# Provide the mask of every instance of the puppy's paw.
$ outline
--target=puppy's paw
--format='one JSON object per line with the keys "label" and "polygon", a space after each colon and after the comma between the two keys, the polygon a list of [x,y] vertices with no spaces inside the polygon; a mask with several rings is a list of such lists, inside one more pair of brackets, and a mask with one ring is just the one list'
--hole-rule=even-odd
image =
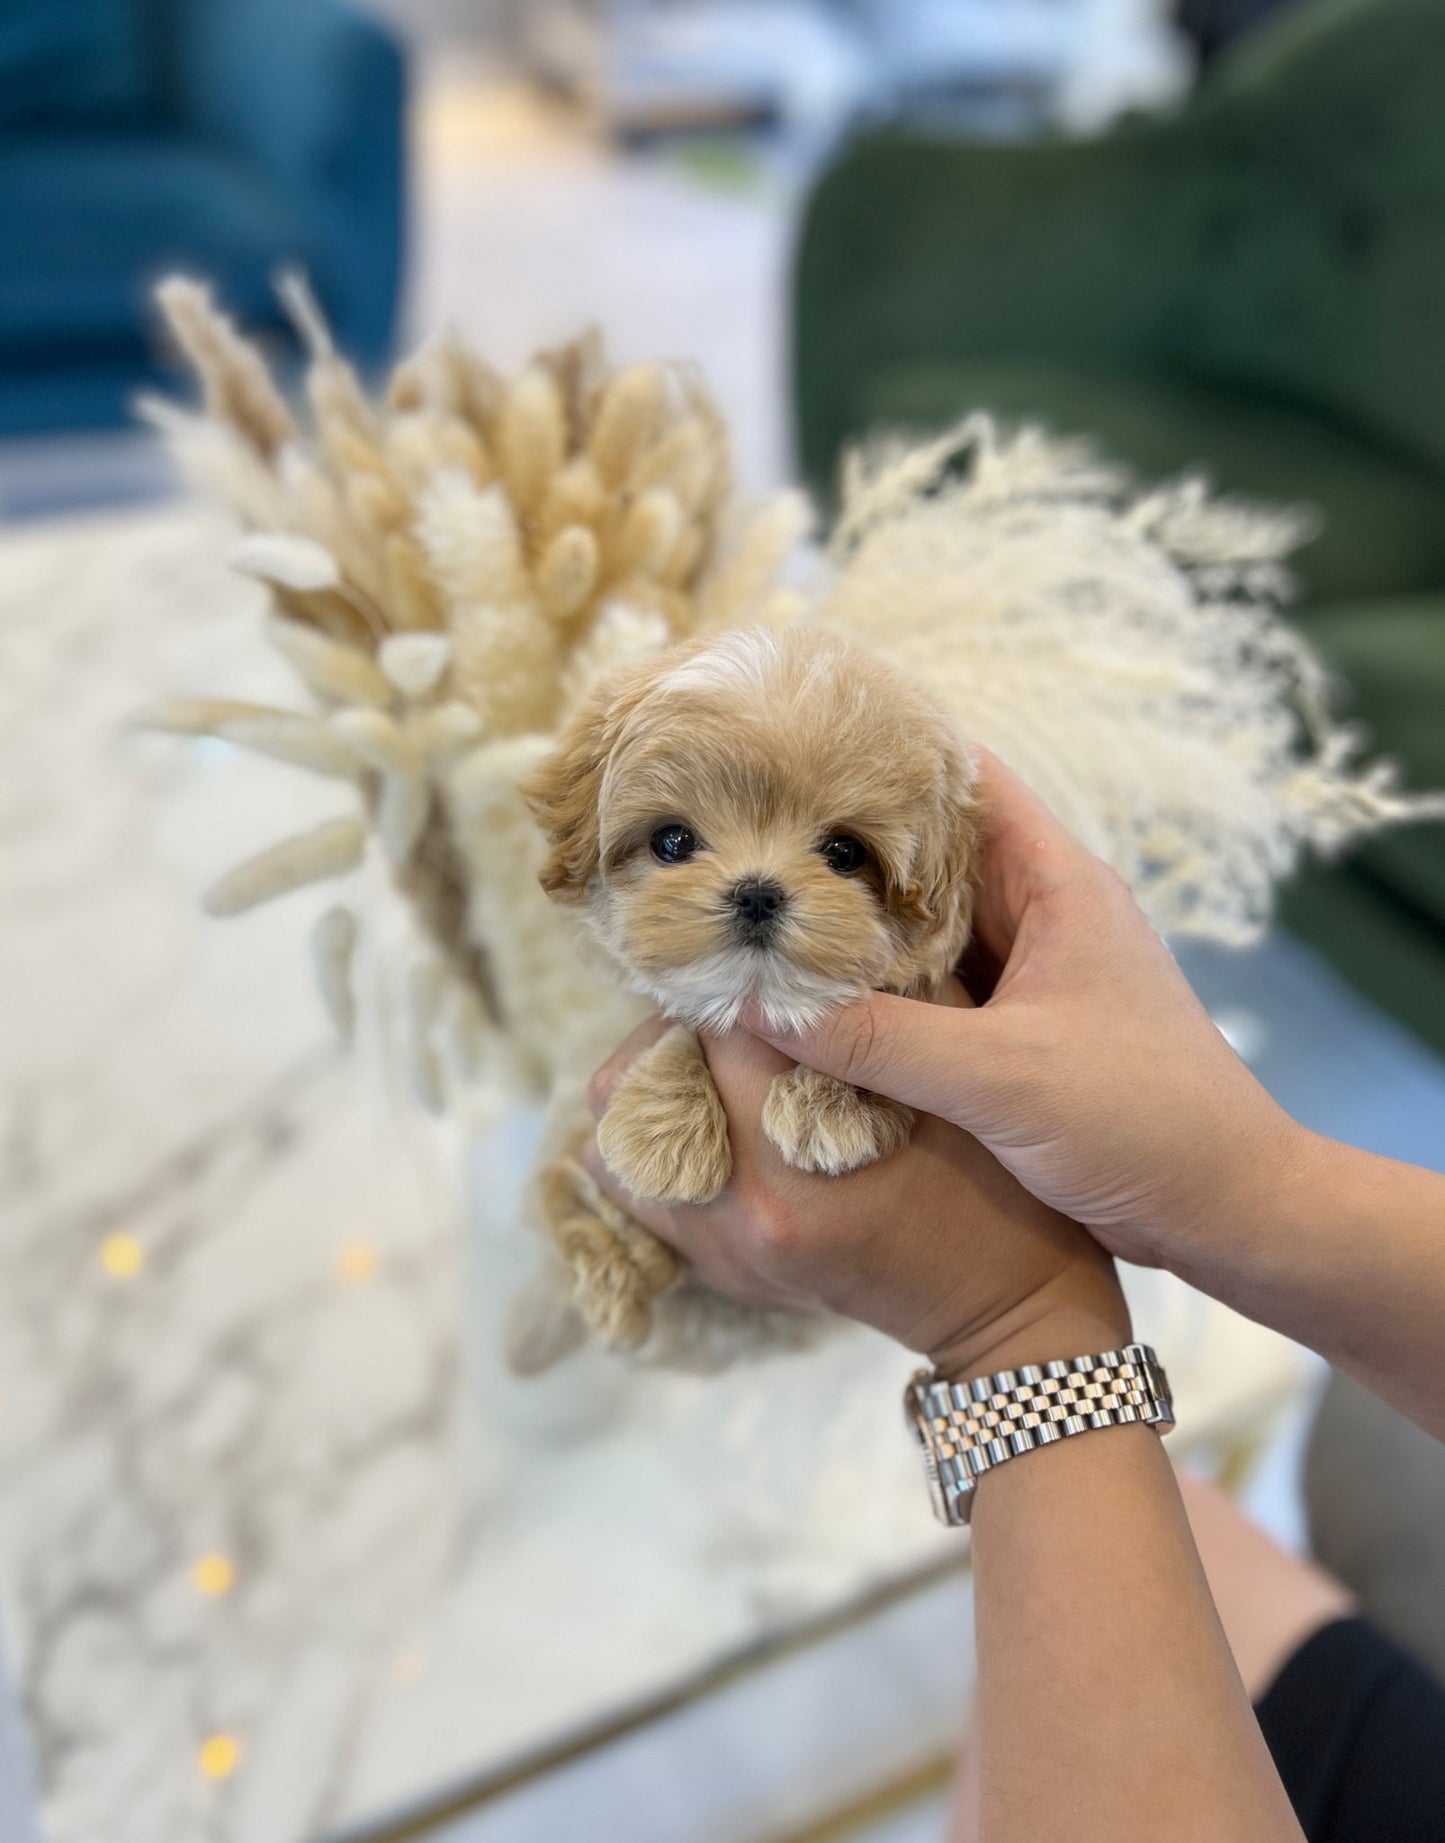
{"label": "puppy's paw", "polygon": [[912,1110],[888,1098],[861,1090],[832,1076],[800,1066],[772,1080],[762,1114],[763,1131],[787,1163],[797,1169],[836,1176],[880,1160],[907,1143],[915,1120]]}
{"label": "puppy's paw", "polygon": [[731,1156],[724,1111],[694,1032],[678,1025],[636,1059],[618,1085],[597,1130],[598,1146],[607,1165],[637,1198],[664,1204],[709,1202],[725,1188],[731,1173]]}
{"label": "puppy's paw", "polygon": [[[652,1330],[654,1302],[677,1280],[682,1265],[673,1251],[623,1212],[598,1190],[589,1173],[574,1157],[562,1157],[542,1171],[539,1187],[543,1218],[564,1266],[571,1308],[607,1345],[634,1350],[645,1343]],[[569,1330],[564,1313],[541,1328],[558,1332],[557,1344],[538,1349],[526,1335],[533,1329],[524,1322],[515,1332],[511,1354],[514,1365],[531,1360],[535,1369],[559,1358]]]}

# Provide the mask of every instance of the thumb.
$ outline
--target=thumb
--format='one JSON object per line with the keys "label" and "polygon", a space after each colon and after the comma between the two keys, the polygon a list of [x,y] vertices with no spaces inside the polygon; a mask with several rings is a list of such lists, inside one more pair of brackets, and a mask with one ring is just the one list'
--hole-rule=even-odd
{"label": "thumb", "polygon": [[993,1021],[987,1011],[964,1010],[875,992],[837,1011],[808,1030],[782,1032],[766,1024],[760,1012],[744,1014],[748,1029],[797,1062],[966,1127],[974,1102],[987,1081],[993,1046]]}

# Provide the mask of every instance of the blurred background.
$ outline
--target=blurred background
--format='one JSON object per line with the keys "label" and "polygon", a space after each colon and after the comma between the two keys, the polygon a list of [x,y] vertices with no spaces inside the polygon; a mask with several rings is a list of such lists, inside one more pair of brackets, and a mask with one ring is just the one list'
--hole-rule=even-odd
{"label": "blurred background", "polygon": [[[386,1108],[326,1050],[293,925],[267,919],[218,941],[190,909],[215,863],[216,812],[242,827],[295,795],[198,749],[178,777],[115,738],[129,709],[235,662],[245,637],[197,621],[211,591],[170,463],[133,421],[138,392],[183,390],[147,305],[153,281],[176,267],[203,277],[283,368],[296,359],[272,283],[287,264],[307,272],[343,347],[367,373],[449,324],[503,369],[595,322],[617,362],[664,355],[697,361],[732,424],[740,481],[754,494],[801,479],[826,509],[839,450],[874,427],[939,428],[975,407],[1092,436],[1149,478],[1200,467],[1224,490],[1317,508],[1321,531],[1302,554],[1299,618],[1348,685],[1349,708],[1416,786],[1445,785],[1445,20],[1438,0],[85,0],[0,0],[0,1277],[14,1321],[55,1335],[0,1351],[0,1598],[8,1663],[0,1754],[0,1835],[78,1843],[277,1843],[336,1837],[727,1843],[934,1839],[969,1682],[957,1553],[927,1538],[883,1565],[892,1526],[849,1549],[850,1508],[804,1540],[768,1523],[671,1531],[698,1480],[613,1489],[620,1458],[537,1457],[547,1489],[508,1495],[545,1436],[529,1430],[482,1468],[457,1428],[456,1273],[435,1222],[447,1211],[391,1150]],[[1192,954],[1185,963],[1222,1027],[1284,1103],[1321,1130],[1430,1165],[1445,1163],[1445,844],[1416,828],[1296,882],[1277,939],[1254,955]],[[1215,1322],[1191,1323],[1199,1464],[1229,1480],[1274,1531],[1341,1570],[1381,1621],[1445,1669],[1445,1470],[1430,1445],[1308,1362]],[[162,1357],[225,1295],[250,1315]],[[1238,1387],[1214,1389],[1208,1366],[1227,1346]],[[690,1569],[659,1559],[676,1534]]]}

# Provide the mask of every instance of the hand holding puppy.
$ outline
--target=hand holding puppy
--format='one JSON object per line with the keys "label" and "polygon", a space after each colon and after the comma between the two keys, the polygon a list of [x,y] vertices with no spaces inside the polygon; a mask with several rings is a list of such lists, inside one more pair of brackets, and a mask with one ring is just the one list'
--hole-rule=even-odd
{"label": "hand holding puppy", "polygon": [[[1128,1327],[1111,1269],[1075,1224],[1085,1223],[1101,1247],[1140,1262],[1185,1265],[1196,1241],[1261,1217],[1260,1187],[1287,1167],[1303,1135],[1229,1049],[1120,880],[1081,846],[1001,763],[981,752],[985,822],[978,876],[976,952],[1000,968],[989,1003],[974,1009],[955,982],[935,1005],[878,993],[835,1012],[810,1031],[778,1032],[756,1007],[744,1014],[753,1030],[709,1039],[705,1047],[734,1147],[735,1181],[711,1208],[661,1210],[637,1202],[607,1167],[606,1104],[666,1027],[658,1020],[635,1034],[593,1082],[593,1106],[605,1124],[587,1159],[600,1188],[681,1253],[716,1288],[769,1304],[815,1305],[870,1322],[958,1374],[1119,1342]],[[821,1182],[786,1167],[759,1126],[769,1088],[792,1061],[907,1104],[922,1115],[910,1145],[868,1170]]]}
{"label": "hand holding puppy", "polygon": [[[920,1118],[910,1141],[884,1161],[840,1176],[814,1175],[786,1162],[762,1126],[767,1095],[789,1061],[769,1045],[741,1030],[705,1039],[706,1058],[726,1115],[732,1147],[732,1179],[718,1200],[705,1205],[665,1207],[637,1200],[614,1174],[594,1142],[585,1155],[589,1171],[604,1194],[683,1255],[699,1279],[719,1291],[761,1306],[825,1310],[865,1322],[931,1358],[942,1373],[961,1376],[1052,1355],[1118,1345],[1130,1335],[1127,1312],[1109,1261],[1079,1228],[1033,1198],[969,1135],[937,1117]],[[660,1018],[641,1027],[594,1078],[590,1098],[599,1121],[635,1063],[668,1033]],[[955,985],[945,1002],[967,1003]]]}
{"label": "hand holding puppy", "polygon": [[1118,876],[1081,846],[1003,763],[979,750],[986,820],[979,861],[974,946],[998,974],[988,1003],[973,1011],[944,1010],[878,994],[837,1011],[811,1031],[778,1033],[757,1013],[747,1021],[788,1057],[943,1117],[972,1134],[1036,1196],[1089,1228],[1105,1248],[1137,1263],[1187,1267],[1197,1254],[1268,1219],[1270,1189],[1280,1187],[1309,1152],[1310,1135],[1279,1108],[1226,1043]]}

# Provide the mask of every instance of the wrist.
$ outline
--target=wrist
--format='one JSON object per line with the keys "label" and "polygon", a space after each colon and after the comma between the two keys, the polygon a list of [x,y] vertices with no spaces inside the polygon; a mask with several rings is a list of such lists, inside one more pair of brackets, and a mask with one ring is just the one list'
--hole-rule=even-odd
{"label": "wrist", "polygon": [[1123,1347],[1133,1337],[1130,1316],[1112,1261],[1102,1256],[1065,1270],[982,1327],[977,1327],[928,1353],[938,1379],[964,1383],[983,1374]]}
{"label": "wrist", "polygon": [[1296,1247],[1299,1226],[1309,1221],[1317,1208],[1315,1200],[1329,1193],[1333,1181],[1330,1172],[1331,1155],[1346,1151],[1280,1111],[1267,1130],[1251,1140],[1239,1159],[1236,1180],[1220,1187],[1195,1228],[1164,1254],[1161,1264],[1180,1278],[1213,1295],[1228,1298],[1239,1281],[1260,1273],[1282,1249]]}

